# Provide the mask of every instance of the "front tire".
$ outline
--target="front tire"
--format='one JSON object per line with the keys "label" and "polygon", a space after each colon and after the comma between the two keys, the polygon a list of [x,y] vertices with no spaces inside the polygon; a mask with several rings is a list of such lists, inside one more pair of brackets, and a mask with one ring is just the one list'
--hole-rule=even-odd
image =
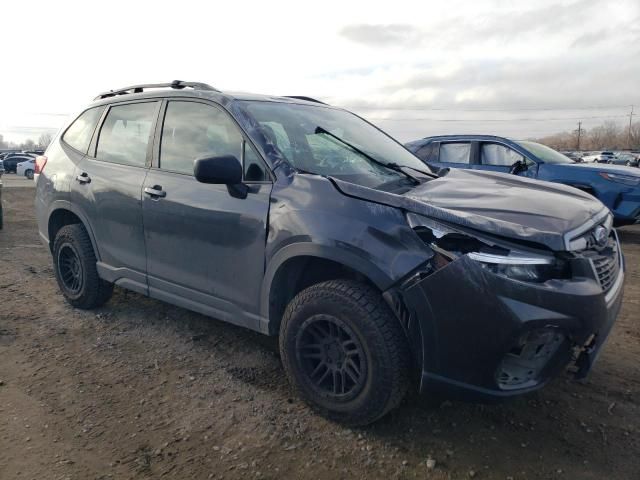
{"label": "front tire", "polygon": [[34,171],[30,169],[25,172],[25,176],[29,179],[33,179],[34,175]]}
{"label": "front tire", "polygon": [[296,386],[301,396],[315,409],[328,418],[350,425],[368,425],[399,405],[407,392],[410,370],[409,352],[406,337],[398,321],[384,302],[380,293],[368,285],[348,280],[333,280],[311,286],[298,294],[287,307],[283,317],[280,335],[280,348],[283,365],[291,383]]}
{"label": "front tire", "polygon": [[84,227],[79,224],[71,224],[61,228],[55,237],[53,252],[53,257],[55,276],[61,291],[67,301],[76,308],[91,309],[103,305],[112,295],[113,285],[101,279],[98,274],[96,264],[96,258],[91,241]]}

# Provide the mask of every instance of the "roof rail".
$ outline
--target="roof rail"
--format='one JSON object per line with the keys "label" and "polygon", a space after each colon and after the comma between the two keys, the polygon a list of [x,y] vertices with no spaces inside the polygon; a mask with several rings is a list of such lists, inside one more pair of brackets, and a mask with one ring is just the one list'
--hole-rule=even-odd
{"label": "roof rail", "polygon": [[326,103],[308,96],[285,96],[285,98],[289,98],[307,101],[311,102],[318,103],[325,105],[329,105]]}
{"label": "roof rail", "polygon": [[158,88],[163,88],[182,89],[187,87],[192,88],[195,90],[202,90],[219,92],[221,91],[205,83],[193,82],[188,82],[177,80],[175,80],[170,83],[144,84],[131,86],[100,93],[93,100],[98,100],[110,97],[132,93],[140,93],[147,89]]}

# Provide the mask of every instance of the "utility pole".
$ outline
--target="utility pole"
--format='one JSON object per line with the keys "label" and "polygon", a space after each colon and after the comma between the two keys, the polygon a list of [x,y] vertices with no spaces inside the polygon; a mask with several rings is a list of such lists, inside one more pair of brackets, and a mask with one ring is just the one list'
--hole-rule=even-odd
{"label": "utility pole", "polygon": [[629,118],[628,138],[628,148],[632,150],[631,139],[632,118],[633,117],[634,113],[634,105],[631,105],[630,117]]}
{"label": "utility pole", "polygon": [[580,151],[581,130],[581,121],[578,122],[577,137],[577,151]]}

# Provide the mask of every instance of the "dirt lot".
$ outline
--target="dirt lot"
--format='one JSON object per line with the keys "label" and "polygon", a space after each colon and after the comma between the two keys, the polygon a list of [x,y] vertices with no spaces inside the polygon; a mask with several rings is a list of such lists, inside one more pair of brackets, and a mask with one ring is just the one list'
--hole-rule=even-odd
{"label": "dirt lot", "polygon": [[624,308],[604,352],[589,379],[582,384],[560,377],[543,391],[500,405],[487,406],[411,398],[393,415],[366,429],[347,429],[316,416],[294,396],[285,379],[273,340],[118,288],[109,304],[94,312],[74,310],[63,301],[53,277],[50,256],[39,240],[32,211],[34,188],[17,186],[5,175],[5,228],[0,234],[0,479],[213,478],[307,478],[562,479],[640,479],[640,227],[621,230],[628,271]]}

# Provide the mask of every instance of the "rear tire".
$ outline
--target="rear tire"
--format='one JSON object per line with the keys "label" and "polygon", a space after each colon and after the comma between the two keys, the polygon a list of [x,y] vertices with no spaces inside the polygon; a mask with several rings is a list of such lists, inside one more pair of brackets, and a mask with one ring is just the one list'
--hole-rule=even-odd
{"label": "rear tire", "polygon": [[98,274],[96,264],[96,258],[91,241],[84,227],[79,224],[71,224],[63,227],[59,230],[55,238],[53,250],[53,260],[56,279],[62,293],[67,301],[76,308],[89,309],[99,307],[108,301],[112,294],[113,288],[112,284],[101,279]]}
{"label": "rear tire", "polygon": [[25,176],[29,179],[33,179],[34,175],[34,171],[30,169],[25,172]]}
{"label": "rear tire", "polygon": [[283,317],[280,333],[280,350],[283,364],[289,380],[312,407],[328,418],[349,425],[367,425],[377,420],[399,405],[406,393],[409,383],[410,365],[408,344],[403,330],[378,291],[368,285],[348,280],[333,280],[311,286],[298,294],[287,307]]}

